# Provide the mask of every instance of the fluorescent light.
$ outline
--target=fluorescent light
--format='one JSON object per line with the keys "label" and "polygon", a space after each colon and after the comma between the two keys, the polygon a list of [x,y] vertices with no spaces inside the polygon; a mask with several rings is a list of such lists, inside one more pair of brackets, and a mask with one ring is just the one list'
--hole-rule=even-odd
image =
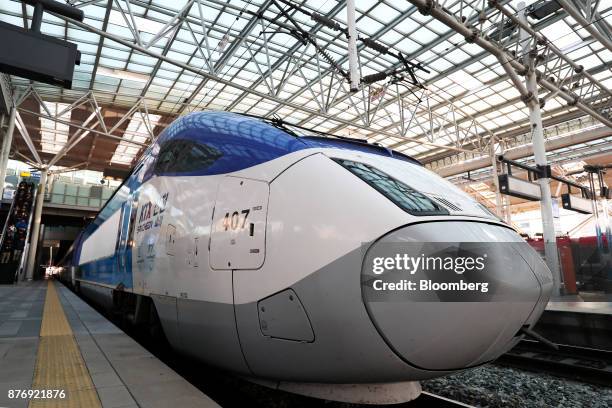
{"label": "fluorescent light", "polygon": [[102,75],[116,78],[124,80],[128,80],[133,81],[145,83],[149,81],[150,77],[149,75],[142,74],[129,71],[115,69],[111,69],[101,66],[97,68],[97,73]]}

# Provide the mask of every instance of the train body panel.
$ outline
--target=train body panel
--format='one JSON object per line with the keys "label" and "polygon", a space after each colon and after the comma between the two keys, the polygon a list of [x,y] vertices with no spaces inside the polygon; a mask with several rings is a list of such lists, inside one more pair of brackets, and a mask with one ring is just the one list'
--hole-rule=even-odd
{"label": "train body panel", "polygon": [[[276,381],[327,383],[387,383],[429,378],[492,360],[518,340],[519,327],[536,323],[550,294],[550,273],[530,248],[513,254],[521,259],[520,277],[512,277],[512,270],[499,268],[500,294],[522,293],[521,303],[497,301],[487,311],[487,304],[428,302],[372,305],[364,296],[362,278],[367,252],[386,240],[403,242],[454,241],[522,243],[520,237],[465,193],[406,157],[375,146],[340,140],[295,136],[260,120],[224,113],[200,113],[185,116],[168,127],[137,165],[129,178],[75,243],[73,265],[79,265],[75,278],[85,289],[83,293],[109,309],[115,306],[118,291],[151,299],[166,336],[173,347],[206,362],[251,377]],[[470,323],[461,321],[478,312],[487,317]],[[462,340],[459,349],[449,341],[450,336]],[[453,352],[462,353],[462,358],[444,357]],[[505,322],[495,318],[499,313],[508,318]]]}
{"label": "train body panel", "polygon": [[[362,243],[372,241],[386,232],[410,221],[410,217],[391,202],[381,202],[379,194],[322,154],[316,154],[303,159],[289,168],[271,183],[268,216],[267,257],[264,267],[255,274],[251,271],[236,271],[235,303],[240,304],[256,301],[288,287],[342,256],[360,247]],[[345,201],[353,193],[360,200]],[[374,208],[378,211],[374,216],[370,213]],[[318,195],[313,197],[315,189]],[[282,275],[277,272],[284,269]]]}
{"label": "train body panel", "polygon": [[[77,275],[79,280],[111,288],[119,286],[124,290],[131,291],[133,279],[131,273],[131,250],[128,239],[129,227],[135,223],[131,222],[132,206],[131,197],[142,183],[142,174],[138,167],[115,192],[95,218],[76,239],[70,263],[78,267]],[[82,251],[87,247],[102,249],[93,251],[93,257]],[[105,233],[95,234],[101,229],[106,230]]]}

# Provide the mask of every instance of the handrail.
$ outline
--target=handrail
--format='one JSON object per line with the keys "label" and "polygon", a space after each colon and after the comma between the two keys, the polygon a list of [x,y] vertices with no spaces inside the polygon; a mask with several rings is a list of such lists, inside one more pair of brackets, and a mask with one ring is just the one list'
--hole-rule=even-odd
{"label": "handrail", "polygon": [[[7,228],[13,212],[14,208],[15,201],[17,194],[14,194],[13,199],[11,203],[11,205],[7,214],[7,217],[0,236],[0,249],[1,249],[4,243]],[[2,195],[3,193],[4,189],[3,191],[2,189]]]}
{"label": "handrail", "polygon": [[35,209],[36,200],[38,193],[39,188],[35,187],[32,199],[32,203],[30,212],[26,236],[20,262],[15,274],[17,279],[22,273],[24,268],[25,259],[27,259],[27,254],[30,248],[29,240],[32,222],[33,216]]}

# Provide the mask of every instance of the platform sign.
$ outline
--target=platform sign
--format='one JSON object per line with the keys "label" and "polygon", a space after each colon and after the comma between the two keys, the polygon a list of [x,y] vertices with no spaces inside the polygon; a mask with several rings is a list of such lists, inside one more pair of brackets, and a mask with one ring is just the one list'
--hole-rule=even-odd
{"label": "platform sign", "polygon": [[0,22],[0,65],[0,72],[70,89],[72,85],[74,66],[80,64],[80,54],[77,48],[76,44],[47,35],[3,22]]}
{"label": "platform sign", "polygon": [[569,210],[575,211],[584,214],[592,214],[592,204],[591,200],[576,196],[567,193],[561,195],[562,203],[564,209]]}
{"label": "platform sign", "polygon": [[2,200],[11,200],[13,199],[15,194],[15,190],[13,189],[5,188],[3,191]]}
{"label": "platform sign", "polygon": [[501,193],[533,201],[537,201],[541,200],[541,192],[539,184],[535,183],[505,174],[501,174],[499,177],[499,187]]}

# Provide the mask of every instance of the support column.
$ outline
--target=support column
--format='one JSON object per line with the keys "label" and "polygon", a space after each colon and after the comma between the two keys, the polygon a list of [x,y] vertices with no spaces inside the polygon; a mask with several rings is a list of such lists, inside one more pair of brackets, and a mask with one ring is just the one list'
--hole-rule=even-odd
{"label": "support column", "polygon": [[491,141],[490,153],[492,164],[492,172],[493,182],[495,190],[495,194],[496,212],[497,216],[504,220],[504,215],[502,199],[499,182],[498,175],[498,165],[497,161],[495,147],[496,143],[496,139],[493,135]]}
{"label": "support column", "polygon": [[47,185],[46,189],[48,189],[51,194],[53,186],[56,177],[56,173],[48,173],[47,176]]}
{"label": "support column", "polygon": [[15,124],[16,109],[14,106],[8,116],[8,123],[2,139],[2,143],[0,149],[0,199],[3,192],[4,186],[4,182],[6,175],[7,166],[8,166],[9,155],[11,147]]}
{"label": "support column", "polygon": [[[510,196],[503,194],[505,195],[501,195],[501,205],[503,209],[503,213],[504,215],[503,219],[508,225],[512,225],[511,213]],[[505,152],[505,140],[499,140],[499,151],[498,153],[503,155]]]}
{"label": "support column", "polygon": [[[538,92],[538,87],[535,70],[535,56],[529,46],[531,42],[528,39],[531,34],[520,28],[520,39],[523,43],[522,55],[527,63],[528,68],[525,78],[527,91],[531,94],[531,98],[527,103],[529,109],[534,155],[536,165],[543,169],[548,166],[546,155],[541,113]],[[553,295],[561,294],[562,280],[559,264],[553,214],[551,190],[549,177],[539,177],[538,181],[541,191],[541,198],[540,202],[546,263],[552,273],[553,279]],[[519,13],[519,18],[523,23],[528,24],[525,12],[525,3],[521,2],[518,6],[518,10],[524,10]]]}
{"label": "support column", "polygon": [[26,266],[26,280],[32,280],[36,266],[35,264],[36,260],[36,255],[40,232],[40,225],[47,178],[47,169],[41,169],[41,176],[38,188],[32,222],[30,237],[30,244],[28,252],[28,256]]}
{"label": "support column", "polygon": [[350,92],[357,92],[360,80],[356,41],[357,41],[356,20],[355,0],[347,0],[347,16],[348,38],[349,76],[350,74]]}

